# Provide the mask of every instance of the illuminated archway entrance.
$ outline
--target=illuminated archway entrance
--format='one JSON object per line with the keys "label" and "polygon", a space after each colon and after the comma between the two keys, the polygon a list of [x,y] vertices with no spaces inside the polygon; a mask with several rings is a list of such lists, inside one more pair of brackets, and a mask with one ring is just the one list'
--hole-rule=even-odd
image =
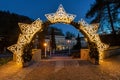
{"label": "illuminated archway entrance", "polygon": [[59,23],[64,23],[69,24],[73,26],[78,29],[79,29],[79,30],[84,36],[85,37],[86,37],[89,47],[90,51],[89,52],[90,59],[94,59],[97,64],[99,63],[99,58],[100,58],[99,54],[100,56],[104,50],[108,48],[108,45],[105,44],[101,42],[101,41],[98,34],[97,35],[98,26],[97,24],[93,24],[91,25],[87,24],[84,20],[78,21],[80,22],[75,22],[73,21],[76,16],[76,15],[66,13],[62,5],[60,5],[57,11],[56,12],[56,13],[47,14],[45,15],[48,20],[49,21],[43,22],[39,19],[35,20],[34,22],[30,24],[18,23],[20,28],[22,32],[19,36],[17,43],[7,48],[12,52],[13,52],[15,60],[18,64],[23,64],[24,61],[23,60],[22,56],[24,53],[23,51],[27,45],[29,45],[32,40],[32,39],[34,36],[38,31],[42,31],[42,27],[48,26],[52,24]]}

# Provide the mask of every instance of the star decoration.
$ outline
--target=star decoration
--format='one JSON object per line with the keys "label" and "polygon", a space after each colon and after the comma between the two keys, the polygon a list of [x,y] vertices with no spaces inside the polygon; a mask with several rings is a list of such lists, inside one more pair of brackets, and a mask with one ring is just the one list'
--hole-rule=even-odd
{"label": "star decoration", "polygon": [[[21,64],[22,62],[23,64],[23,60],[22,56],[24,53],[23,51],[26,45],[30,43],[32,40],[32,39],[34,36],[38,31],[42,31],[42,21],[39,19],[36,20],[32,23],[31,24],[19,23],[18,24],[22,33],[20,33],[17,43],[7,48],[9,50],[14,54],[16,58],[16,62]],[[99,52],[100,53],[105,50],[110,46],[101,42],[103,41],[101,41],[99,35],[97,34],[98,28],[98,24],[94,24],[90,25],[88,23],[83,20],[82,20],[78,23],[80,24],[79,29],[82,30],[87,37],[90,41],[95,43],[97,46],[97,48]],[[65,23],[69,24],[75,19],[76,15],[66,13],[66,12],[63,7],[61,3],[56,12],[56,13],[45,14],[46,18],[52,23],[57,23],[62,22],[60,23]]]}
{"label": "star decoration", "polygon": [[27,35],[25,34],[20,34],[17,42],[19,44],[23,44],[24,45],[30,43],[30,42],[32,38],[32,36],[28,34]]}
{"label": "star decoration", "polygon": [[32,39],[36,32],[37,33],[39,31],[41,31],[42,27],[42,21],[39,19],[35,20],[34,22],[30,24],[18,23],[18,24],[20,28],[22,33],[20,34],[18,39],[17,44],[15,44],[7,48],[9,50],[15,55],[16,55],[16,61],[18,64],[22,64],[23,63],[22,56],[24,54],[23,51],[25,46],[30,43]]}
{"label": "star decoration", "polygon": [[76,15],[66,13],[66,12],[63,7],[61,3],[57,11],[55,12],[57,13],[45,14],[45,15],[48,20],[52,23],[61,22],[65,23],[69,23],[74,20],[74,17],[75,19]]}
{"label": "star decoration", "polygon": [[8,47],[7,49],[11,51],[11,52],[15,54],[18,54],[21,55],[19,54],[23,55],[21,54],[23,47],[22,49],[22,45],[16,44],[13,45]]}
{"label": "star decoration", "polygon": [[40,31],[38,30],[42,28],[39,26],[42,26],[41,22],[42,24],[42,22],[39,18],[36,20],[31,24],[19,23],[18,24],[23,34],[29,34],[33,35],[38,31]]}
{"label": "star decoration", "polygon": [[97,47],[99,51],[99,53],[102,51],[106,50],[106,49],[110,46],[104,43],[102,43],[102,41],[100,39],[99,35],[97,33],[98,28],[98,24],[94,24],[90,25],[86,22],[83,20],[82,20],[79,22],[80,26],[79,28],[84,31],[86,35],[87,35],[91,42],[95,42],[97,45]]}
{"label": "star decoration", "polygon": [[16,56],[16,61],[19,65],[20,64],[23,62],[21,55],[22,57],[23,51],[23,46],[19,44],[15,44],[13,45],[8,47],[7,49],[11,51],[15,56],[16,54],[15,58]]}

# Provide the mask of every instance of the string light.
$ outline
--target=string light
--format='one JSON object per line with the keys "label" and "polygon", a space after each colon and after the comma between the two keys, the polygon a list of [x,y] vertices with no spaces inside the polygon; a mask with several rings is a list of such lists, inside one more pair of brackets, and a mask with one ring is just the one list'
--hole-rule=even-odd
{"label": "string light", "polygon": [[63,7],[61,3],[57,11],[56,12],[56,13],[45,14],[46,18],[52,23],[62,22],[65,23],[71,23],[69,22],[73,21],[76,16],[76,15],[66,13],[66,12]]}
{"label": "string light", "polygon": [[32,39],[36,32],[40,31],[40,30],[42,27],[42,22],[39,18],[36,20],[31,24],[18,23],[19,26],[21,30],[22,34],[20,34],[18,39],[17,44],[15,44],[7,48],[9,50],[12,52],[13,52],[14,55],[16,55],[16,61],[18,64],[22,64],[23,62],[22,55],[24,54],[23,51],[25,47],[25,45],[30,43]]}
{"label": "string light", "polygon": [[99,53],[100,53],[105,50],[110,46],[104,43],[102,43],[102,41],[100,39],[99,35],[97,33],[98,28],[98,24],[89,25],[89,24],[82,19],[79,23],[80,25],[80,27],[79,28],[84,31],[90,40],[91,42],[95,42],[97,45],[97,49],[98,47]]}
{"label": "string light", "polygon": [[9,50],[15,55],[16,55],[16,61],[19,65],[20,64],[23,62],[21,55],[22,57],[23,51],[23,46],[19,44],[15,44],[7,48]]}
{"label": "string light", "polygon": [[[8,48],[9,51],[10,49],[11,53],[12,51],[15,56],[16,54],[16,62],[21,64],[22,63],[23,63],[22,55],[24,54],[23,51],[27,43],[28,45],[31,41],[33,37],[38,31],[42,31],[42,21],[39,19],[38,19],[36,20],[32,23],[31,24],[19,23],[18,24],[22,33],[19,36],[17,43],[9,47]],[[105,50],[110,46],[101,42],[103,41],[101,41],[99,35],[97,33],[98,28],[98,24],[94,24],[90,25],[86,22],[84,20],[80,20],[82,21],[78,22],[80,25],[79,29],[81,30],[87,35],[91,42],[92,42],[96,43],[99,53],[100,53]],[[60,5],[57,11],[55,12],[57,13],[45,14],[45,15],[48,20],[52,23],[56,23],[60,22],[70,24],[71,22],[72,21],[73,21],[76,16],[76,15],[66,13],[66,12],[61,4]]]}

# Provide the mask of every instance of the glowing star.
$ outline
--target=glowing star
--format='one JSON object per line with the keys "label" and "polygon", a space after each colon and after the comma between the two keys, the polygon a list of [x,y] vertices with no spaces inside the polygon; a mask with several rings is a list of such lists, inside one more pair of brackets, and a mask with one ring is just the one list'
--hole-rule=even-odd
{"label": "glowing star", "polygon": [[69,23],[74,20],[74,17],[75,19],[76,15],[66,13],[66,12],[63,7],[61,3],[57,11],[55,12],[57,13],[45,14],[45,15],[48,20],[52,23],[61,22],[65,23]]}
{"label": "glowing star", "polygon": [[41,25],[42,22],[39,18],[36,20],[31,24],[18,23],[19,26],[23,34],[29,34],[33,35],[38,31],[41,29],[42,23]]}
{"label": "glowing star", "polygon": [[96,45],[97,43],[97,47],[99,51],[100,52],[105,50],[110,46],[104,43],[103,44],[101,40],[100,39],[100,38],[98,34],[96,34],[95,39]]}
{"label": "glowing star", "polygon": [[[23,59],[22,56],[24,53],[23,54],[26,45],[28,45],[32,40],[32,39],[34,36],[38,31],[42,31],[42,25],[43,25],[41,20],[39,19],[35,20],[33,23],[29,24],[22,23],[18,23],[19,27],[20,27],[21,33],[19,36],[17,43],[9,47],[8,46],[8,51],[9,49],[12,53],[13,52],[14,55],[16,60],[15,60],[16,62],[21,64],[23,63]],[[98,28],[98,24],[96,24],[90,25],[83,20],[82,20],[78,23],[80,23],[80,25],[79,29],[82,30],[87,37],[87,39],[88,39],[92,42],[94,42],[97,46],[98,51],[99,49],[99,53],[103,53],[101,52],[103,51],[109,47],[109,46],[103,43],[102,42],[100,39],[99,35],[97,33]],[[48,20],[52,23],[63,22],[61,23],[66,23],[70,24],[74,19],[77,16],[75,15],[66,13],[66,12],[63,7],[64,6],[60,5],[57,11],[55,12],[57,13],[45,14],[45,15]]]}
{"label": "glowing star", "polygon": [[11,51],[11,52],[15,54],[19,54],[20,55],[21,54],[22,56],[21,52],[22,54],[23,46],[18,44],[14,44],[14,45],[8,47],[7,49]]}
{"label": "glowing star", "polygon": [[83,30],[90,40],[91,42],[95,42],[97,45],[97,49],[98,47],[99,52],[106,50],[109,46],[109,45],[102,43],[98,34],[97,33],[98,28],[98,24],[95,24],[91,25],[87,24],[84,20],[82,20],[78,23],[80,23],[80,29]]}
{"label": "glowing star", "polygon": [[20,34],[17,42],[19,44],[23,44],[24,45],[30,43],[30,42],[32,38],[33,37],[28,34]]}
{"label": "glowing star", "polygon": [[83,26],[80,26],[80,28],[81,28],[86,32],[94,34],[96,34],[98,29],[98,24],[99,23],[90,25],[82,19],[81,20],[79,23]]}
{"label": "glowing star", "polygon": [[30,26],[30,24],[20,23],[18,23],[19,26],[22,33],[24,34],[28,34],[28,31],[27,31]]}
{"label": "glowing star", "polygon": [[12,54],[14,54],[16,58],[15,57],[16,60],[15,61],[20,64],[24,63],[23,62],[22,57],[23,53],[24,55],[23,51],[26,45],[30,43],[34,35],[39,31],[41,31],[42,27],[42,21],[39,19],[36,20],[31,24],[18,23],[19,26],[21,30],[22,34],[20,34],[18,39],[17,44],[15,44],[7,48],[9,50],[12,52],[14,53]]}
{"label": "glowing star", "polygon": [[15,44],[7,48],[9,50],[13,53],[14,53],[15,58],[16,56],[16,61],[18,64],[22,64],[23,60],[22,59],[23,50],[23,46],[19,44]]}

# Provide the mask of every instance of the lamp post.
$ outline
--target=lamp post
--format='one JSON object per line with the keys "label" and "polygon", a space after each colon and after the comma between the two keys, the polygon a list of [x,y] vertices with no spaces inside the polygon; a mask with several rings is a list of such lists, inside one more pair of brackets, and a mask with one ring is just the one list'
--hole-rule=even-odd
{"label": "lamp post", "polygon": [[45,57],[47,57],[46,50],[47,43],[44,43],[45,49]]}

